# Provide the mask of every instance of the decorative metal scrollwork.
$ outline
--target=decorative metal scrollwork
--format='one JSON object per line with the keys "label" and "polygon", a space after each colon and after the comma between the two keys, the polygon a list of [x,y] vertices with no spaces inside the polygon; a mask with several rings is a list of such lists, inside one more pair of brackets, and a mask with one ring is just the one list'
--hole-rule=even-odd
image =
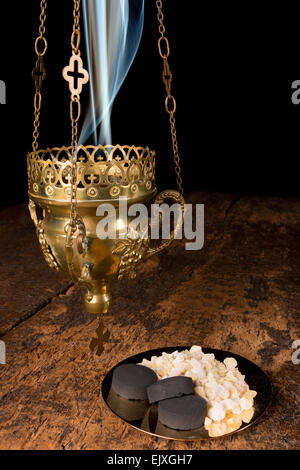
{"label": "decorative metal scrollwork", "polygon": [[[131,146],[79,146],[77,154],[77,194],[78,200],[90,200],[112,198],[131,195],[153,193],[155,189],[155,152],[146,148]],[[68,199],[70,195],[68,190],[72,176],[72,147],[63,147],[31,152],[28,157],[29,192],[34,195],[54,199]]]}
{"label": "decorative metal scrollwork", "polygon": [[118,280],[122,279],[125,275],[132,279],[136,278],[135,268],[138,263],[162,251],[170,245],[176,236],[176,235],[182,228],[184,218],[185,204],[183,196],[178,191],[170,190],[164,190],[155,198],[155,204],[160,204],[168,200],[180,205],[181,213],[181,217],[178,218],[177,223],[169,239],[163,240],[161,242],[157,247],[151,247],[149,236],[145,237],[141,233],[138,239],[127,237],[128,238],[118,240],[114,249],[113,250],[113,254],[120,257],[118,272]]}
{"label": "decorative metal scrollwork", "polygon": [[36,204],[31,200],[29,200],[29,208],[30,214],[35,226],[37,236],[40,246],[42,252],[46,261],[50,268],[54,269],[58,271],[61,270],[53,254],[50,246],[47,241],[44,231],[43,225],[44,219],[38,219],[36,211]]}

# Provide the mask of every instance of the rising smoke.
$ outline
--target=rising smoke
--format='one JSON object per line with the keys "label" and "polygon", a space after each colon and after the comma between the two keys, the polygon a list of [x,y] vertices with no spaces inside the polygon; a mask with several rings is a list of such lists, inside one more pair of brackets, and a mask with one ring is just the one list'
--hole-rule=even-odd
{"label": "rising smoke", "polygon": [[113,102],[133,62],[140,43],[144,21],[144,0],[83,0],[83,15],[90,81],[90,101],[83,125],[79,143],[83,144],[93,133],[94,145],[103,144],[112,144],[110,119]]}

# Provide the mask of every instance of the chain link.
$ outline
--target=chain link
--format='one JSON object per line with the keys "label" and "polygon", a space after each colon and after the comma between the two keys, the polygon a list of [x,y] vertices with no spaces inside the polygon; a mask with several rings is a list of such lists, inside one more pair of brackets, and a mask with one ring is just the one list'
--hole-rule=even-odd
{"label": "chain link", "polygon": [[35,153],[38,148],[39,131],[40,123],[40,118],[42,99],[41,91],[42,83],[46,76],[46,73],[44,67],[43,57],[45,54],[48,46],[47,41],[44,35],[46,31],[45,24],[46,20],[46,16],[47,0],[41,0],[40,5],[41,11],[39,19],[40,20],[39,31],[39,35],[36,39],[35,44],[35,51],[37,56],[37,60],[34,68],[32,72],[32,76],[35,82],[34,107],[33,137],[32,148]]}
{"label": "chain link", "polygon": [[80,0],[74,0],[74,4],[73,15],[74,19],[73,26],[73,30],[71,38],[71,44],[73,53],[76,54],[80,55],[80,41],[81,37],[80,26]]}
{"label": "chain link", "polygon": [[[76,211],[77,201],[77,156],[78,132],[78,122],[80,115],[81,111],[80,104],[80,100],[78,96],[74,95],[71,99],[70,106],[71,128],[71,132],[72,162],[71,185],[71,210],[70,212],[72,229],[76,229],[76,221],[77,215]],[[76,118],[74,116],[74,110],[76,104],[77,106]]]}
{"label": "chain link", "polygon": [[159,53],[163,61],[163,71],[162,78],[166,88],[167,96],[165,102],[166,111],[169,115],[169,119],[172,143],[174,159],[176,178],[179,193],[183,196],[183,187],[182,172],[180,160],[177,135],[175,114],[177,105],[175,97],[171,94],[171,86],[173,77],[170,68],[168,60],[170,53],[170,48],[168,39],[165,34],[166,31],[164,23],[164,15],[162,9],[163,7],[162,0],[156,0],[157,13],[157,17],[159,24],[159,29],[160,37],[158,40],[158,47]]}
{"label": "chain link", "polygon": [[[77,157],[78,135],[78,123],[81,113],[80,96],[75,94],[71,96],[70,108],[71,130],[72,163],[71,172],[71,180],[70,184],[71,188],[71,198],[70,221],[68,240],[68,244],[72,243],[71,238],[77,227]],[[74,0],[73,17],[74,17],[73,30],[71,37],[71,46],[73,54],[80,55],[80,0]]]}

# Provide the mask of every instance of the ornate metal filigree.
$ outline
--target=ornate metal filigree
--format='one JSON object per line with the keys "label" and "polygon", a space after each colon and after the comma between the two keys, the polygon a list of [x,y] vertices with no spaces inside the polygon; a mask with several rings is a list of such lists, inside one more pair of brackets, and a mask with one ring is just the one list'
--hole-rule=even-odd
{"label": "ornate metal filigree", "polygon": [[124,276],[128,276],[131,279],[136,279],[136,274],[135,269],[137,265],[145,256],[148,250],[149,246],[149,240],[141,238],[137,239],[126,238],[118,240],[115,247],[112,252],[114,254],[119,256],[120,260],[118,272],[118,279],[121,280]]}
{"label": "ornate metal filigree", "polygon": [[72,96],[77,96],[81,94],[83,85],[87,83],[89,79],[89,75],[87,71],[83,67],[83,62],[79,54],[72,54],[71,59],[70,57],[69,65],[63,69],[63,75],[64,79],[68,82],[70,91]]}
{"label": "ornate metal filigree", "polygon": [[46,261],[50,268],[54,269],[58,271],[61,270],[56,260],[48,243],[44,232],[43,223],[43,219],[38,219],[36,212],[36,205],[31,199],[29,202],[29,208],[30,214],[35,226],[37,236],[40,246],[42,252]]}
{"label": "ornate metal filigree", "polygon": [[[122,196],[138,198],[153,194],[156,190],[155,179],[155,152],[141,147],[115,145],[117,146],[79,146],[77,154],[77,200],[94,200],[113,199]],[[29,193],[34,196],[55,200],[70,200],[70,183],[72,176],[72,147],[67,147],[56,148],[36,151],[28,154],[28,167]]]}

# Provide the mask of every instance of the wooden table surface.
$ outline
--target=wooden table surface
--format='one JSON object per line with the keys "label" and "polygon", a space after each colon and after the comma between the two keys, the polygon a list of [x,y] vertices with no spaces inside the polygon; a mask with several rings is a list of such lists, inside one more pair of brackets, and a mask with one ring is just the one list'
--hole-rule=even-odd
{"label": "wooden table surface", "polygon": [[[125,280],[113,284],[114,308],[105,318],[105,324],[112,334],[101,358],[90,352],[89,345],[97,327],[97,319],[82,310],[79,293],[65,276],[50,270],[43,260],[26,207],[18,206],[0,212],[0,339],[6,343],[7,365],[0,365],[0,449],[188,449],[299,449],[300,434],[299,405],[300,401],[299,366],[291,361],[293,341],[300,339],[299,307],[300,303],[300,257],[299,253],[300,199],[263,198],[210,193],[195,193],[188,196],[189,201],[205,203],[205,246],[200,252],[185,251],[183,242],[141,265],[136,282]],[[273,402],[260,422],[243,432],[213,441],[187,442],[170,441],[145,435],[123,423],[106,408],[100,390],[103,377],[112,366],[130,355],[158,347],[176,346],[182,344],[195,344],[228,350],[245,356],[263,368],[270,378],[274,389]]]}

